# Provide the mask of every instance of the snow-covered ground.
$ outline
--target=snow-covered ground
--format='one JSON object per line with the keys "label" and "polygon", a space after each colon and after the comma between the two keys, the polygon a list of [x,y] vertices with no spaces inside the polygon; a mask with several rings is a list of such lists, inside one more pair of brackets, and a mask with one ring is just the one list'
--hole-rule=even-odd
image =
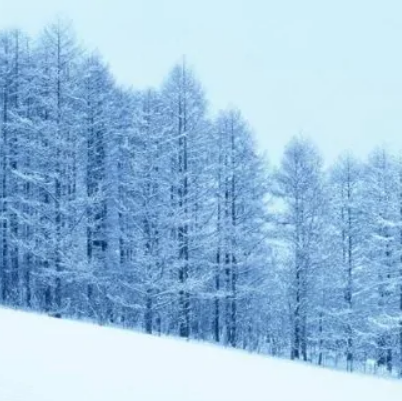
{"label": "snow-covered ground", "polygon": [[116,329],[106,328],[80,323],[59,320],[37,315],[0,309],[0,401],[201,401],[350,401],[402,401],[402,382],[342,373],[291,362],[251,355],[238,351],[227,350],[212,346],[189,343],[175,339],[159,338]]}

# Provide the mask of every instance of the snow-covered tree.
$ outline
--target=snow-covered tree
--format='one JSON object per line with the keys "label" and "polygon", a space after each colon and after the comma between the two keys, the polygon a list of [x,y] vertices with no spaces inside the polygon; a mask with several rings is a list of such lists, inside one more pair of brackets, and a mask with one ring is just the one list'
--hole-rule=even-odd
{"label": "snow-covered tree", "polygon": [[277,173],[275,193],[281,200],[282,212],[278,218],[278,230],[280,230],[280,238],[286,246],[285,262],[288,267],[288,293],[289,317],[291,325],[291,357],[297,359],[301,357],[305,360],[308,360],[309,321],[315,316],[312,312],[316,300],[314,296],[317,285],[317,271],[321,266],[321,233],[324,204],[323,175],[321,158],[316,148],[309,140],[302,137],[294,137],[286,147],[280,168]]}
{"label": "snow-covered tree", "polygon": [[330,348],[337,353],[345,353],[348,370],[353,370],[354,355],[359,346],[359,333],[363,326],[361,310],[359,306],[363,301],[360,295],[362,290],[361,273],[364,262],[364,245],[365,221],[363,217],[363,166],[351,154],[346,154],[339,159],[331,169],[329,180],[330,201],[329,224],[331,228],[329,237],[329,242],[331,247],[330,262],[331,275],[327,277],[331,284],[331,314],[332,318],[330,339],[331,343]]}

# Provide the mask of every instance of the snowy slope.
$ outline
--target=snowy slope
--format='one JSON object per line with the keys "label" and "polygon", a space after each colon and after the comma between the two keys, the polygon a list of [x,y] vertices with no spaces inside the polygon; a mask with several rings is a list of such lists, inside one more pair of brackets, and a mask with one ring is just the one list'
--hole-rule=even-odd
{"label": "snowy slope", "polygon": [[285,361],[249,355],[239,351],[231,351],[212,346],[193,344],[171,339],[163,339],[119,330],[60,320],[8,310],[0,309],[0,401],[204,401],[350,401],[402,401],[402,382],[377,379],[327,370]]}

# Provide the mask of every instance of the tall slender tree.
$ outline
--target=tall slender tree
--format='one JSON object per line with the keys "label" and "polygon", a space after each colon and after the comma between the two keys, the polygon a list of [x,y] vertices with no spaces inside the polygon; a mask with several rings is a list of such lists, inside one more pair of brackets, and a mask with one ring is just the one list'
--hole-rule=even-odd
{"label": "tall slender tree", "polygon": [[319,256],[319,249],[320,231],[323,207],[323,186],[322,163],[320,155],[314,145],[307,139],[300,137],[294,137],[285,150],[281,165],[277,175],[277,185],[276,192],[280,197],[283,207],[283,214],[279,222],[282,229],[282,238],[286,245],[289,252],[289,295],[290,317],[292,328],[291,355],[292,359],[308,359],[308,321],[312,306],[312,292],[315,285],[315,270]]}

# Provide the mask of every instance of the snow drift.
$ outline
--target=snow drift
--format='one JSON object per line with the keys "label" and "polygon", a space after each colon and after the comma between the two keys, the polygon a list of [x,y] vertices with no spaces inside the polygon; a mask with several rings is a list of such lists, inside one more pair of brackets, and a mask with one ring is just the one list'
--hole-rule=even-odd
{"label": "snow drift", "polygon": [[402,401],[402,382],[332,371],[298,363],[251,355],[238,351],[223,349],[210,345],[196,344],[173,339],[154,337],[127,331],[68,321],[64,321],[22,312],[0,309],[0,401],[216,401],[360,401]]}

